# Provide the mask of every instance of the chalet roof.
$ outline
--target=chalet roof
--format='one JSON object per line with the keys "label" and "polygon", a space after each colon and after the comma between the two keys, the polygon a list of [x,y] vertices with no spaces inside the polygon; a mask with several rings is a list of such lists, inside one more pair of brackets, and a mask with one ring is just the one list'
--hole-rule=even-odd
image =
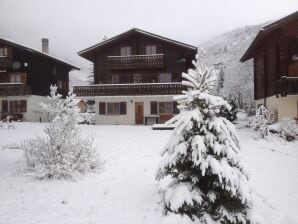
{"label": "chalet roof", "polygon": [[63,60],[56,57],[42,52],[32,48],[27,47],[14,41],[8,39],[2,38],[0,36],[0,42],[2,42],[11,46],[19,48],[27,51],[30,52],[34,53],[42,57],[44,57],[48,59],[59,63],[71,68],[72,69],[80,70],[79,68]]}
{"label": "chalet roof", "polygon": [[110,43],[133,33],[138,33],[143,35],[146,36],[161,40],[162,41],[181,47],[185,48],[190,50],[197,51],[197,47],[184,43],[174,40],[158,35],[136,28],[134,28],[115,36],[109,39],[103,41],[90,47],[78,52],[79,55],[88,59],[86,56],[87,56],[87,54],[91,53],[96,50]]}
{"label": "chalet roof", "polygon": [[294,21],[298,20],[298,11],[297,11],[293,13],[276,21],[265,26],[261,29],[253,41],[240,60],[242,62],[243,62],[253,57],[254,51],[261,45],[262,41],[272,33],[282,27]]}

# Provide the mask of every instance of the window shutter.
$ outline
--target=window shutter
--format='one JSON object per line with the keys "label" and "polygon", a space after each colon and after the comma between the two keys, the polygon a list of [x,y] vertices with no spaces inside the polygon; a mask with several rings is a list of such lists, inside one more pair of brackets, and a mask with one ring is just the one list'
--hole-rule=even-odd
{"label": "window shutter", "polygon": [[173,114],[179,114],[179,109],[177,108],[178,104],[177,101],[173,101]]}
{"label": "window shutter", "polygon": [[3,100],[2,103],[2,113],[8,113],[8,101],[7,100]]}
{"label": "window shutter", "polygon": [[106,103],[104,102],[99,102],[99,114],[106,114]]}
{"label": "window shutter", "polygon": [[27,112],[27,101],[25,100],[21,100],[20,103],[20,112]]}
{"label": "window shutter", "polygon": [[120,102],[120,114],[126,114],[126,102]]}
{"label": "window shutter", "polygon": [[151,114],[154,115],[158,114],[157,103],[156,101],[152,101],[150,102],[151,104]]}
{"label": "window shutter", "polygon": [[17,112],[17,101],[10,101],[10,112]]}
{"label": "window shutter", "polygon": [[20,77],[21,81],[20,79],[21,83],[22,83],[26,85],[27,85],[27,76],[26,78],[27,74],[25,73],[20,73],[21,79]]}

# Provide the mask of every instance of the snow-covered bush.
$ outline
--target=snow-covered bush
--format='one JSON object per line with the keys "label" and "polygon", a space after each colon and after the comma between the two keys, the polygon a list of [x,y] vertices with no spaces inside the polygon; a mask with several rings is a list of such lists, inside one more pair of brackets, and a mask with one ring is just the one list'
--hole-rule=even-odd
{"label": "snow-covered bush", "polygon": [[211,224],[253,223],[250,219],[250,209],[252,205],[251,194],[246,173],[242,167],[238,157],[238,153],[240,149],[239,142],[234,125],[225,118],[220,116],[220,109],[224,107],[230,110],[230,105],[220,97],[209,95],[210,91],[214,84],[215,78],[215,73],[213,68],[203,67],[199,66],[198,59],[194,63],[195,69],[190,69],[187,74],[183,73],[182,75],[185,80],[182,84],[188,86],[188,91],[184,91],[182,95],[175,97],[178,103],[180,114],[171,119],[168,123],[175,122],[177,126],[174,130],[172,135],[162,152],[162,159],[157,170],[156,179],[160,181],[166,177],[170,177],[171,181],[163,193],[163,199],[165,211],[183,215],[187,215],[198,223]]}
{"label": "snow-covered bush", "polygon": [[57,87],[52,85],[48,104],[41,103],[42,108],[48,113],[49,125],[44,130],[46,137],[38,136],[34,139],[25,140],[22,145],[27,163],[28,167],[35,171],[38,178],[70,178],[75,172],[84,173],[93,170],[98,166],[99,162],[98,156],[96,150],[92,144],[94,140],[82,138],[77,124],[79,119],[78,109],[74,100],[75,95],[71,93],[69,95],[66,99],[61,99],[61,95],[57,94]]}
{"label": "snow-covered bush", "polygon": [[249,118],[248,126],[259,132],[262,137],[268,136],[269,134],[269,125],[270,125],[276,122],[275,121],[274,115],[270,110],[265,108],[265,106],[261,105],[260,105],[258,109],[256,111],[256,115],[250,119]]}
{"label": "snow-covered bush", "polygon": [[95,124],[95,113],[91,113],[85,112],[87,113],[79,113],[79,124]]}
{"label": "snow-covered bush", "polygon": [[279,125],[280,127],[280,132],[281,136],[287,140],[287,141],[291,141],[296,139],[298,135],[298,125],[296,120],[287,118],[282,120]]}

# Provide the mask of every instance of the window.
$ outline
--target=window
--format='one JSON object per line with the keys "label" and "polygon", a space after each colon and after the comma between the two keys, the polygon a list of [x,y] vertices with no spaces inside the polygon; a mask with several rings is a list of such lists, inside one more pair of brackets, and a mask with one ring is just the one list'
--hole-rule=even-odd
{"label": "window", "polygon": [[136,83],[142,83],[142,74],[133,74],[133,82]]}
{"label": "window", "polygon": [[131,47],[127,46],[123,47],[121,47],[120,51],[120,55],[123,56],[127,56],[131,55]]}
{"label": "window", "polygon": [[152,115],[157,115],[158,114],[158,110],[157,106],[158,108],[158,103],[155,101],[151,101],[150,104],[150,110]]}
{"label": "window", "polygon": [[99,114],[103,114],[101,115],[106,114],[106,103],[104,102],[99,102]]}
{"label": "window", "polygon": [[0,58],[2,56],[3,57],[8,56],[8,49],[6,48],[0,48]]}
{"label": "window", "polygon": [[167,83],[172,81],[172,74],[170,73],[162,73],[158,74],[158,82],[161,83]]}
{"label": "window", "polygon": [[107,103],[107,114],[109,115],[113,115],[126,114],[126,102],[118,102],[114,103],[110,102],[112,103]]}
{"label": "window", "polygon": [[173,103],[171,102],[159,102],[159,113],[173,113]]}
{"label": "window", "polygon": [[21,83],[21,74],[10,74],[10,83]]}
{"label": "window", "polygon": [[117,74],[112,74],[110,77],[110,83],[114,84],[118,84],[119,82],[119,75]]}
{"label": "window", "polygon": [[9,77],[9,81],[7,82],[14,83],[22,83],[27,84],[27,74],[25,73],[12,73],[7,77]]}
{"label": "window", "polygon": [[145,48],[145,54],[148,55],[156,54],[156,45],[146,45]]}
{"label": "window", "polygon": [[2,103],[2,113],[8,113],[8,101],[7,100],[3,100]]}
{"label": "window", "polygon": [[26,112],[27,110],[27,101],[25,100],[20,100],[16,101],[10,101],[10,112],[14,112],[12,113],[19,112]]}

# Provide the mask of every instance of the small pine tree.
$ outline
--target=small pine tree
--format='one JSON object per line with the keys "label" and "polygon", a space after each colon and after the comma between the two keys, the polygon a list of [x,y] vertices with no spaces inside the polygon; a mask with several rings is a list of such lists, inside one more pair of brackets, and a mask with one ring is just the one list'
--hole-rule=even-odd
{"label": "small pine tree", "polygon": [[74,99],[75,95],[71,93],[69,95],[65,100],[61,99],[61,95],[57,93],[57,87],[52,85],[50,89],[49,104],[41,103],[43,110],[47,112],[48,116],[49,124],[44,130],[46,137],[38,136],[34,139],[25,140],[22,146],[24,150],[28,166],[37,173],[36,177],[43,178],[66,178],[71,177],[75,172],[84,173],[93,170],[98,166],[99,162],[96,150],[93,146],[93,142],[92,139],[86,139],[82,138],[78,126],[79,118],[79,110]]}
{"label": "small pine tree", "polygon": [[183,95],[175,97],[178,102],[178,107],[181,113],[168,122],[175,122],[177,126],[174,130],[171,138],[166,145],[162,153],[163,157],[159,165],[156,176],[156,180],[161,180],[167,176],[171,176],[171,181],[168,186],[163,195],[164,207],[166,211],[189,216],[192,220],[198,220],[198,223],[211,224],[217,223],[218,224],[250,223],[249,211],[252,204],[251,199],[251,195],[247,177],[238,159],[239,145],[239,141],[233,125],[226,119],[220,116],[220,108],[225,107],[230,110],[228,103],[218,96],[213,96],[208,94],[214,85],[216,75],[213,68],[202,68],[197,59],[194,63],[195,68],[189,70],[187,74],[183,73],[182,75],[185,80],[182,84],[188,86],[188,91],[184,91]]}

